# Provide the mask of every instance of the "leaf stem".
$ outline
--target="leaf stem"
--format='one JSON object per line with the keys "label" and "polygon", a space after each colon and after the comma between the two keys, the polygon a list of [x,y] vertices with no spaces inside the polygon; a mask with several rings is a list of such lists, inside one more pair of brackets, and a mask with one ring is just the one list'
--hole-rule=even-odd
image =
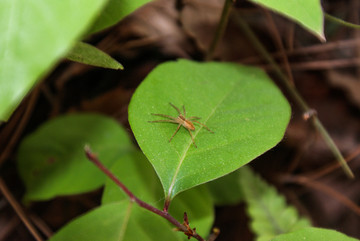
{"label": "leaf stem", "polygon": [[220,21],[217,27],[215,34],[208,51],[205,57],[205,60],[208,61],[212,59],[216,48],[217,47],[219,42],[222,38],[223,36],[228,22],[230,10],[231,10],[231,7],[233,0],[225,0],[222,12]]}
{"label": "leaf stem", "polygon": [[[288,79],[266,49],[258,39],[254,33],[244,20],[239,16],[237,16],[237,22],[247,36],[261,55],[268,61],[274,71],[278,76],[281,83],[285,88],[290,95],[303,112],[304,116],[308,113],[314,113],[314,110],[310,108],[307,104],[303,99],[296,89],[294,85],[292,85]],[[314,126],[321,135],[324,140],[342,167],[347,176],[351,178],[355,178],[353,173],[347,164],[344,158],[327,131],[322,124],[316,114],[310,116],[313,121],[312,122]]]}
{"label": "leaf stem", "polygon": [[[86,157],[92,162],[117,185],[121,188],[130,199],[130,201],[137,203],[139,206],[144,208],[166,219],[171,223],[177,227],[179,231],[186,232],[188,231],[187,227],[184,225],[178,222],[174,217],[169,214],[167,210],[165,211],[160,210],[136,197],[115,175],[108,169],[103,165],[97,157],[91,150],[89,146],[85,146],[84,150],[85,150]],[[195,233],[191,236],[200,241],[205,241],[201,236],[196,233]]]}

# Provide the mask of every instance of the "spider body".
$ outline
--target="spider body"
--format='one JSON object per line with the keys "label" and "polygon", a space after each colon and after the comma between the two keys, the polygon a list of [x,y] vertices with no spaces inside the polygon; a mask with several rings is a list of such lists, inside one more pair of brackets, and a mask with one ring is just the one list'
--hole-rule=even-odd
{"label": "spider body", "polygon": [[149,121],[150,123],[154,123],[165,122],[178,124],[176,131],[174,133],[169,140],[170,143],[171,141],[180,128],[182,126],[187,129],[191,137],[193,143],[196,148],[197,148],[193,136],[191,132],[195,130],[195,126],[194,126],[193,122],[200,124],[210,132],[213,133],[207,126],[197,120],[201,118],[199,117],[194,116],[187,118],[186,117],[186,113],[185,108],[186,107],[182,106],[183,110],[183,113],[181,113],[180,109],[171,103],[168,103],[179,113],[178,117],[173,117],[168,115],[160,114],[152,114],[154,113],[151,114],[155,116],[159,116],[167,118],[168,119],[162,120]]}

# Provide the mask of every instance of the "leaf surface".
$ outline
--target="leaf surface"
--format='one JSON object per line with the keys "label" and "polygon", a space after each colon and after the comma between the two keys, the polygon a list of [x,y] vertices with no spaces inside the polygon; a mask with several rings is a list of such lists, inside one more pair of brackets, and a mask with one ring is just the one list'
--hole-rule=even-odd
{"label": "leaf surface", "polygon": [[[258,69],[227,63],[198,63],[186,60],[162,64],[152,71],[137,89],[132,98],[129,108],[129,123],[142,150],[154,167],[164,188],[166,199],[171,199],[177,194],[187,189],[220,177],[235,170],[274,146],[281,140],[290,117],[290,108],[288,103],[281,93],[264,72]],[[201,117],[200,121],[216,133],[211,133],[204,128],[198,125],[193,133],[194,138],[198,148],[194,146],[187,130],[183,126],[169,144],[169,140],[178,126],[172,123],[151,123],[147,122],[165,118],[151,115],[157,113],[175,116],[179,115],[169,102],[179,107],[185,104],[187,116],[196,116]]]}
{"label": "leaf surface", "polygon": [[305,240],[314,241],[357,241],[359,240],[348,236],[344,234],[334,230],[318,228],[310,227],[307,228],[305,228],[286,234],[282,234],[270,240],[275,241],[303,241]]}
{"label": "leaf surface", "polygon": [[0,27],[1,31],[0,44],[0,120],[7,120],[17,106],[28,92],[35,84],[60,58],[62,58],[89,25],[106,2],[106,0],[63,0],[59,1],[33,0],[6,0],[0,2]]}
{"label": "leaf surface", "polygon": [[94,66],[106,68],[118,70],[119,69],[123,70],[123,66],[118,62],[106,53],[99,49],[89,44],[82,42],[78,42],[70,51],[67,56],[68,59],[73,61]]}
{"label": "leaf surface", "polygon": [[25,200],[46,200],[61,195],[77,194],[89,191],[99,187],[105,182],[105,176],[94,164],[87,160],[84,151],[84,146],[88,144],[96,153],[101,161],[107,166],[109,166],[122,155],[132,149],[132,144],[129,139],[126,132],[113,120],[104,116],[93,114],[76,114],[59,117],[44,124],[22,141],[18,151],[18,167],[19,173],[25,184],[26,188]]}
{"label": "leaf surface", "polygon": [[245,166],[240,169],[240,182],[243,190],[245,202],[247,203],[247,211],[252,220],[251,223],[251,228],[256,235],[258,241],[263,241],[270,240],[277,235],[294,231],[302,228],[311,226],[310,221],[304,218],[300,218],[295,208],[286,204],[286,200],[282,195],[278,194],[274,187],[269,185],[263,180],[252,172],[250,168]]}
{"label": "leaf surface", "polygon": [[[144,201],[162,210],[164,203],[164,197],[160,182],[154,170],[144,155],[139,151],[135,151],[120,158],[111,168],[111,170],[127,188],[139,198]],[[169,212],[179,221],[182,222],[184,212],[187,212],[192,228],[196,227],[197,232],[201,235],[206,236],[208,235],[212,226],[214,219],[213,203],[209,192],[205,186],[201,186],[187,191],[177,196],[171,204]],[[102,199],[102,205],[130,199],[112,180],[107,179]],[[181,235],[182,239],[187,240],[186,235]]]}
{"label": "leaf surface", "polygon": [[151,1],[152,0],[120,0],[122,1],[116,0],[109,0],[107,4],[102,12],[100,16],[95,22],[91,28],[90,33],[94,33],[95,32],[100,31],[115,24],[125,17],[130,14],[138,8]]}
{"label": "leaf surface", "polygon": [[82,240],[101,241],[128,241],[132,240],[151,241],[167,240],[176,241],[182,240],[180,235],[181,233],[175,232],[169,222],[161,217],[154,214],[149,211],[144,209],[129,201],[123,201],[107,204],[99,207],[70,222],[55,234],[49,241],[78,241]]}
{"label": "leaf surface", "polygon": [[322,8],[320,0],[267,0],[250,0],[253,2],[264,6],[289,18],[295,21],[317,36],[321,40],[325,41],[324,28],[324,17]]}

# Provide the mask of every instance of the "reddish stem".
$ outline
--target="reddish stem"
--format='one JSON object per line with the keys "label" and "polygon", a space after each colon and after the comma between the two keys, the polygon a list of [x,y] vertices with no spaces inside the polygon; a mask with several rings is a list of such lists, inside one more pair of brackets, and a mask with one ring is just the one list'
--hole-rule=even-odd
{"label": "reddish stem", "polygon": [[[188,231],[187,227],[180,223],[173,217],[169,214],[167,210],[162,211],[139,199],[118,179],[115,175],[100,162],[96,155],[92,153],[92,152],[88,146],[85,146],[85,153],[88,159],[92,162],[104,173],[122,189],[129,197],[132,202],[135,202],[140,206],[166,219],[178,228],[178,230],[184,232],[184,233]],[[201,236],[196,233],[191,237],[193,237],[198,240],[201,241],[205,241]]]}

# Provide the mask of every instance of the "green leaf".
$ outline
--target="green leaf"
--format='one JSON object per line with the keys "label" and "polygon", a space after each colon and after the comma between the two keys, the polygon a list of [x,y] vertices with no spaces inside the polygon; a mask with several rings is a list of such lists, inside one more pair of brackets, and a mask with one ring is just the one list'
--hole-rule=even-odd
{"label": "green leaf", "polygon": [[116,0],[109,0],[108,3],[102,12],[100,16],[96,21],[91,28],[90,33],[94,33],[104,29],[111,26],[115,24],[125,17],[130,14],[138,8],[151,1],[152,0],[120,0],[122,1]]}
{"label": "green leaf", "polygon": [[[163,200],[163,193],[161,188],[161,184],[152,167],[141,151],[134,151],[120,157],[109,170],[114,173],[123,184],[140,199],[153,205],[162,210]],[[130,198],[110,179],[107,178],[102,198],[102,205],[114,202],[118,202],[123,200],[127,200]]]}
{"label": "green leaf", "polygon": [[320,0],[267,0],[250,0],[253,2],[266,7],[291,19],[295,21],[317,36],[320,40],[325,41],[324,29],[323,28],[324,18]]}
{"label": "green leaf", "polygon": [[308,227],[309,228],[305,228],[286,234],[282,234],[270,240],[275,241],[305,241],[303,240],[312,241],[358,241],[358,239],[353,238],[341,233],[334,230],[324,229],[320,228]]}
{"label": "green leaf", "polygon": [[257,236],[257,241],[266,241],[280,234],[291,232],[298,229],[311,226],[310,221],[304,218],[300,218],[295,208],[286,204],[286,201],[284,197],[277,193],[274,187],[269,185],[259,177],[253,173],[249,167],[242,167],[240,170],[240,182],[243,189],[244,199],[248,206],[247,211],[252,220],[251,223],[251,227],[253,231]]}
{"label": "green leaf", "polygon": [[171,224],[163,218],[128,201],[122,201],[101,206],[72,221],[56,233],[49,241],[80,241],[84,240],[99,241],[127,241],[136,240],[147,241],[170,240],[178,241],[182,240],[180,235],[185,235],[178,232],[173,231]]}
{"label": "green leaf", "polygon": [[122,155],[132,149],[132,145],[125,131],[114,120],[104,116],[93,114],[75,114],[57,118],[46,123],[24,139],[21,144],[18,151],[18,167],[19,173],[25,184],[26,188],[25,201],[34,200],[47,200],[59,195],[67,195],[80,193],[89,191],[99,187],[105,182],[105,176],[96,166],[86,159],[84,152],[84,145],[89,144],[93,149],[105,165],[109,166]]}
{"label": "green leaf", "polygon": [[[111,171],[116,175],[125,186],[139,198],[144,201],[160,209],[163,209],[164,201],[163,192],[158,178],[156,174],[147,159],[140,151],[136,151],[123,156],[111,167]],[[214,216],[213,205],[210,194],[205,186],[201,186],[185,192],[176,197],[170,206],[169,213],[182,222],[184,212],[187,212],[190,222],[192,227],[196,227],[197,232],[201,235],[208,235],[214,220]],[[130,199],[112,180],[107,179],[102,199],[102,205]],[[187,238],[184,234],[182,239],[187,240]]]}
{"label": "green leaf", "polygon": [[106,53],[95,47],[89,44],[82,42],[78,42],[68,54],[67,57],[70,60],[89,65],[106,68],[118,70],[119,69],[123,70],[123,66],[118,62]]}
{"label": "green leaf", "polygon": [[240,172],[236,171],[232,173],[215,180],[208,183],[207,184],[209,190],[211,194],[212,198],[217,206],[226,205],[232,205],[237,204],[241,201],[243,200],[243,195],[241,186],[239,182],[238,183]]}
{"label": "green leaf", "polygon": [[0,27],[1,31],[0,44],[0,101],[1,105],[0,110],[0,120],[7,120],[14,110],[19,104],[23,98],[35,84],[60,58],[64,56],[98,13],[106,2],[106,0],[66,0],[56,1],[34,0],[6,0],[0,2]]}
{"label": "green leaf", "polygon": [[[154,167],[164,188],[166,199],[171,199],[177,194],[185,190],[227,174],[244,165],[274,146],[281,140],[290,117],[290,108],[288,103],[276,86],[272,83],[264,72],[259,69],[227,63],[198,63],[186,60],[181,61],[164,63],[151,72],[134,93],[129,108],[129,123],[142,150]],[[201,121],[216,133],[211,133],[199,125],[193,133],[198,149],[193,145],[188,131],[182,127],[169,144],[169,140],[176,128],[176,124],[168,123],[151,123],[147,122],[165,118],[150,115],[153,113],[158,113],[177,116],[177,112],[170,106],[169,101],[179,107],[185,104],[187,116],[197,116],[202,117]]]}

